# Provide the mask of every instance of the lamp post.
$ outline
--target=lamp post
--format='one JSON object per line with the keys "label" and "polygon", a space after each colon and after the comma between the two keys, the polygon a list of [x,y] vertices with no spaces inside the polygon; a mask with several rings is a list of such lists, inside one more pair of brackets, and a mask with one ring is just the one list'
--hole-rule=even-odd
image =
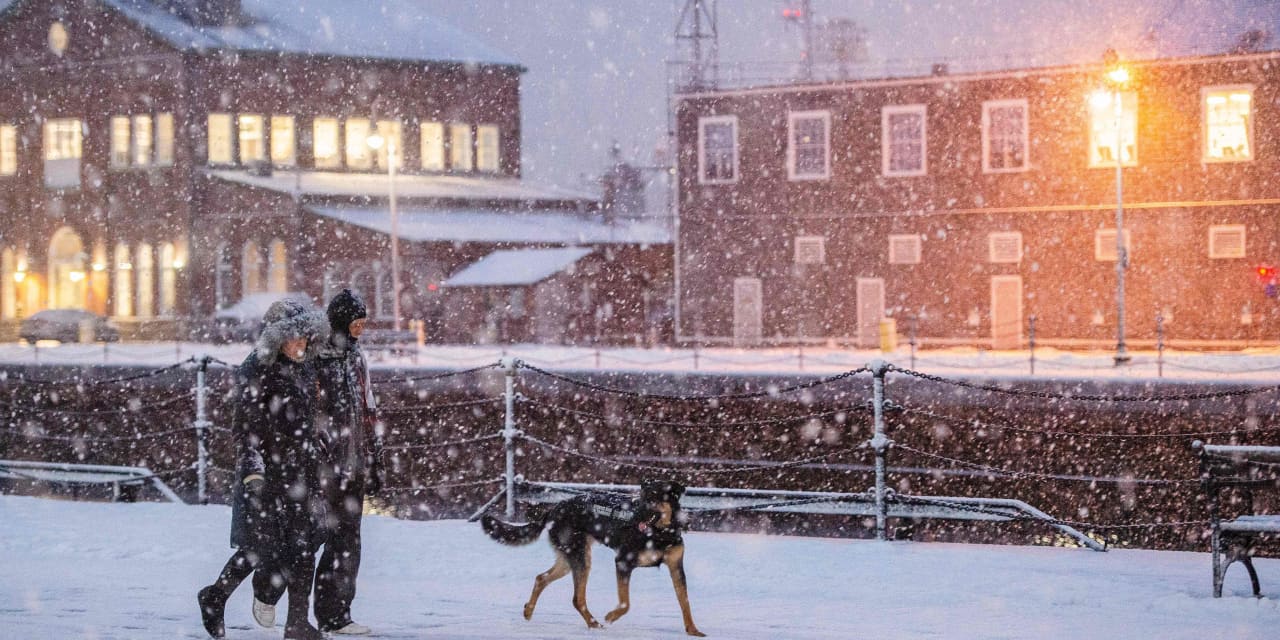
{"label": "lamp post", "polygon": [[391,265],[392,275],[392,299],[394,330],[398,332],[401,328],[399,243],[399,232],[397,202],[395,186],[396,168],[395,151],[395,139],[390,136],[384,139],[382,135],[376,131],[368,139],[368,144],[376,153],[385,143],[387,147],[387,164],[389,184],[389,207],[391,227],[390,234]]}
{"label": "lamp post", "polygon": [[1128,82],[1130,78],[1128,69],[1121,64],[1115,51],[1110,49],[1104,54],[1105,74],[1106,80],[1112,91],[1116,142],[1115,158],[1116,211],[1115,216],[1117,259],[1116,263],[1117,283],[1116,295],[1117,317],[1117,339],[1116,350],[1113,357],[1116,367],[1128,363],[1131,359],[1126,347],[1125,328],[1125,277],[1128,264],[1127,252],[1124,240],[1123,209],[1123,136],[1122,119],[1123,115],[1122,90]]}

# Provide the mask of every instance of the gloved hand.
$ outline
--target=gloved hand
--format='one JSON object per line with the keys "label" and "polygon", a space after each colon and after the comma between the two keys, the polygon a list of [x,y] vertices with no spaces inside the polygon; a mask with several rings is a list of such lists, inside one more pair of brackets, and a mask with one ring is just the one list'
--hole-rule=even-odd
{"label": "gloved hand", "polygon": [[263,495],[265,491],[265,480],[263,476],[259,474],[251,474],[242,480],[243,490],[246,497],[250,514],[256,514],[263,511]]}

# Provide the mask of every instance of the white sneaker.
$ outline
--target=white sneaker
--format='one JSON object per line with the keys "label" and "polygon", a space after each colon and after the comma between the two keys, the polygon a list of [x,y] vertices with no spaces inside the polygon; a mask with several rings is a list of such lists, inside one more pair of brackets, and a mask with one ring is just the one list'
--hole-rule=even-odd
{"label": "white sneaker", "polygon": [[252,614],[255,621],[259,626],[266,628],[271,628],[275,626],[276,610],[275,605],[265,603],[260,601],[255,598],[252,605]]}
{"label": "white sneaker", "polygon": [[357,623],[353,622],[341,628],[328,632],[335,635],[368,635],[372,632],[371,628]]}

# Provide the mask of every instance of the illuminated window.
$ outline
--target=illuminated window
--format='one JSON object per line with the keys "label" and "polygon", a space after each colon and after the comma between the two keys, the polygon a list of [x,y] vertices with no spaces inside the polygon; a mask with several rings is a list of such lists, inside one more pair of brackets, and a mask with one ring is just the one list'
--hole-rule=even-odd
{"label": "illuminated window", "polygon": [[128,244],[120,243],[115,246],[115,276],[114,299],[115,307],[114,314],[119,317],[131,317],[133,313],[133,267],[130,250]]}
{"label": "illuminated window", "polygon": [[367,169],[372,168],[373,154],[368,140],[372,132],[372,125],[369,119],[354,118],[345,120],[346,134],[346,164],[348,168]]}
{"label": "illuminated window", "polygon": [[1131,92],[1120,92],[1120,111],[1117,115],[1114,92],[1100,91],[1091,96],[1089,101],[1090,115],[1090,144],[1089,167],[1115,167],[1117,152],[1117,123],[1119,124],[1122,147],[1122,161],[1124,166],[1133,166],[1137,164],[1136,149],[1138,105],[1137,93]]}
{"label": "illuminated window", "polygon": [[158,166],[170,166],[174,164],[175,148],[174,117],[172,113],[161,113],[156,116],[155,124],[156,130],[156,140],[155,161]]}
{"label": "illuminated window", "polygon": [[272,116],[270,120],[271,126],[271,163],[277,166],[294,166],[296,162],[296,150],[295,121],[292,116]]}
{"label": "illuminated window", "polygon": [[1251,160],[1253,156],[1252,86],[1210,88],[1203,91],[1205,139],[1204,158],[1205,162],[1227,162]]}
{"label": "illuminated window", "polygon": [[0,127],[0,175],[15,175],[17,171],[17,144],[16,127],[11,125],[4,125]]}
{"label": "illuminated window", "polygon": [[926,105],[921,105],[885,106],[882,111],[882,171],[885,176],[918,176],[926,174]]}
{"label": "illuminated window", "polygon": [[916,234],[889,235],[889,256],[888,263],[893,264],[918,264],[922,261],[921,253],[921,237]]}
{"label": "illuminated window", "polygon": [[341,159],[339,141],[339,124],[336,118],[319,117],[313,121],[313,153],[315,168],[335,168],[341,166]]}
{"label": "illuminated window", "polygon": [[478,125],[477,130],[476,166],[479,171],[495,173],[500,170],[499,129],[494,125]]}
{"label": "illuminated window", "polygon": [[159,248],[160,260],[159,303],[159,315],[167,317],[175,314],[176,306],[177,257],[175,246],[171,243],[166,242],[161,244]]}
{"label": "illuminated window", "polygon": [[400,122],[388,120],[378,120],[377,125],[377,132],[383,140],[383,144],[375,151],[377,166],[382,169],[388,168],[388,153],[394,149],[395,166],[399,168],[403,166],[402,128]]}
{"label": "illuminated window", "polygon": [[153,122],[151,116],[147,115],[133,116],[132,160],[135,166],[148,166],[152,163],[153,155]]}
{"label": "illuminated window", "polygon": [[716,184],[737,182],[738,176],[737,116],[711,116],[699,118],[698,143],[699,182],[703,184]]}
{"label": "illuminated window", "polygon": [[830,115],[827,111],[790,112],[788,120],[789,132],[787,154],[788,177],[792,180],[828,179],[830,175],[829,141]]}
{"label": "illuminated window", "polygon": [[1028,166],[1028,152],[1029,136],[1027,112],[1028,108],[1026,99],[990,101],[983,103],[983,168],[985,172],[1014,172],[1026,170]]}
{"label": "illuminated window", "polygon": [[473,147],[472,130],[469,124],[455,123],[450,125],[450,169],[455,172],[462,171],[468,172],[474,170],[473,159]]}
{"label": "illuminated window", "polygon": [[273,293],[284,293],[288,291],[288,277],[287,248],[282,240],[276,239],[270,243],[268,253],[267,284],[267,290]]}
{"label": "illuminated window", "polygon": [[58,189],[65,188],[78,188],[80,184],[80,162],[82,155],[82,122],[78,119],[52,119],[45,122],[44,129],[44,180],[47,187]]}
{"label": "illuminated window", "polygon": [[116,116],[111,118],[110,146],[111,144],[110,165],[113,168],[129,167],[131,151],[130,147],[131,129],[130,118],[126,116]]}
{"label": "illuminated window", "polygon": [[265,119],[262,115],[240,114],[238,118],[239,128],[239,158],[241,164],[246,165],[266,160],[265,135]]}
{"label": "illuminated window", "polygon": [[144,243],[138,246],[135,267],[137,286],[136,292],[137,298],[136,316],[140,318],[151,318],[155,315],[154,294],[155,287],[154,254],[151,245]]}
{"label": "illuminated window", "polygon": [[258,244],[254,241],[250,240],[243,245],[241,264],[242,298],[252,294],[265,291],[262,279],[262,258]]}
{"label": "illuminated window", "polygon": [[442,171],[444,167],[444,134],[443,125],[438,122],[422,122],[420,126],[421,148],[421,168],[430,171]]}
{"label": "illuminated window", "polygon": [[208,117],[208,139],[207,160],[209,165],[226,165],[233,163],[232,138],[232,115],[223,113],[211,113]]}

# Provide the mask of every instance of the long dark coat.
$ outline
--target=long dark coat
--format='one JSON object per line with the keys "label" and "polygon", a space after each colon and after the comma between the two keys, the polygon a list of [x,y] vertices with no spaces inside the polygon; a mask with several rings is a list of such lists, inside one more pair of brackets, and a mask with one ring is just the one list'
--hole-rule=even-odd
{"label": "long dark coat", "polygon": [[376,433],[376,401],[372,392],[367,361],[357,342],[344,332],[334,331],[324,346],[318,350],[316,359],[320,392],[318,426],[328,457],[326,461],[339,480],[363,481],[365,473],[373,458],[378,452],[379,439]]}
{"label": "long dark coat", "polygon": [[[314,542],[323,510],[323,499],[317,483],[317,461],[320,451],[313,423],[317,393],[316,369],[311,362],[298,363],[256,348],[238,368],[233,429],[239,452],[232,504],[231,545],[235,547],[264,554],[283,549],[304,549]],[[249,493],[243,481],[254,474],[261,475],[265,484],[259,501]]]}

